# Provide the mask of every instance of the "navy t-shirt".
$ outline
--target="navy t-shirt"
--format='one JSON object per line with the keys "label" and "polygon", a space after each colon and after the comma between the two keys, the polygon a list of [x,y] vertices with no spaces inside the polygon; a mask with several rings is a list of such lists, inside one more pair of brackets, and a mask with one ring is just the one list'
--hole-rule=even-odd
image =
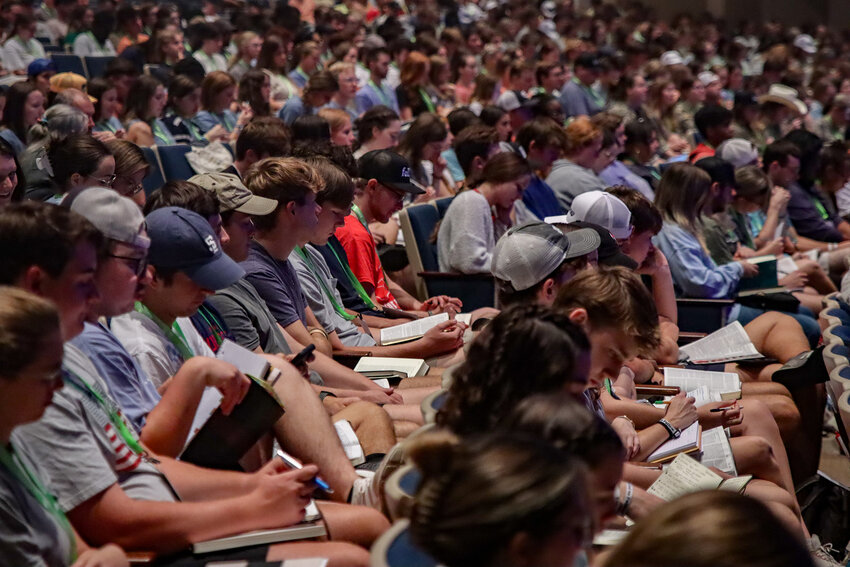
{"label": "navy t-shirt", "polygon": [[280,325],[284,328],[299,320],[307,326],[306,315],[307,302],[302,291],[296,272],[287,260],[278,260],[272,257],[263,246],[252,240],[249,256],[241,265],[246,273],[246,278],[254,287],[260,296],[266,303],[269,310]]}

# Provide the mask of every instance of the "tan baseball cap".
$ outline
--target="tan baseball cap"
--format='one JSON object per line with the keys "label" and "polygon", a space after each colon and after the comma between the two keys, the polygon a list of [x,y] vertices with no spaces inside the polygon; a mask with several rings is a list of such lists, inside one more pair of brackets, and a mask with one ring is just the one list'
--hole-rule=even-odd
{"label": "tan baseball cap", "polygon": [[93,103],[98,100],[87,93],[87,80],[84,76],[71,72],[57,73],[49,79],[50,90],[55,93],[60,93],[67,89],[77,89],[83,92]]}
{"label": "tan baseball cap", "polygon": [[235,211],[256,216],[263,216],[272,213],[277,206],[278,201],[255,195],[243,185],[238,176],[226,173],[211,173],[192,176],[188,181],[196,184],[204,189],[215,193],[220,203],[222,212]]}

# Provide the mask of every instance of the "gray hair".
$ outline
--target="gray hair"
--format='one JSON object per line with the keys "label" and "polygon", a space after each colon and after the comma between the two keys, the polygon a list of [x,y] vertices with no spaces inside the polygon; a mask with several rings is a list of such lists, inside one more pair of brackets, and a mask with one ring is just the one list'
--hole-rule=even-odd
{"label": "gray hair", "polygon": [[88,133],[89,119],[85,113],[67,104],[57,104],[47,109],[41,120],[31,127],[28,133],[29,145],[46,142],[48,138],[59,138]]}

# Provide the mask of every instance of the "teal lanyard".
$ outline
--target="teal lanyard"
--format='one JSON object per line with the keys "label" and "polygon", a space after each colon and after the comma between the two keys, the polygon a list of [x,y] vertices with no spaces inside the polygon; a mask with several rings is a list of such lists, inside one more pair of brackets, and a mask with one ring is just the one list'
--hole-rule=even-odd
{"label": "teal lanyard", "polygon": [[814,206],[818,211],[821,217],[825,220],[829,220],[829,214],[820,200],[813,196],[809,196]]}
{"label": "teal lanyard", "polygon": [[430,97],[425,90],[421,87],[417,90],[419,91],[420,97],[423,102],[427,108],[428,112],[435,113],[436,109]]}
{"label": "teal lanyard", "polygon": [[158,119],[154,118],[150,123],[154,136],[158,140],[162,141],[163,145],[174,145],[174,141],[172,136],[167,132],[163,129]]}
{"label": "teal lanyard", "polygon": [[76,539],[72,526],[53,495],[49,493],[36,477],[29,471],[11,445],[7,448],[0,443],[0,463],[11,472],[26,489],[55,520],[62,530],[66,532],[70,545],[68,561],[69,565],[77,559]]}
{"label": "teal lanyard", "polygon": [[357,317],[349,313],[337,302],[334,295],[327,285],[304,247],[296,246],[295,250],[304,261],[308,269],[320,285],[324,293],[331,303],[338,315],[347,321],[351,321]]}
{"label": "teal lanyard", "polygon": [[65,368],[66,372],[64,376],[65,381],[81,393],[87,397],[106,413],[110,422],[127,447],[137,455],[146,455],[147,451],[140,443],[132,432],[130,427],[120,410],[110,401],[106,399],[96,390],[77,374]]}
{"label": "teal lanyard", "polygon": [[191,120],[187,119],[182,121],[186,126],[193,140],[197,141],[202,139],[201,135],[197,128],[192,124]]}
{"label": "teal lanyard", "polygon": [[370,79],[368,83],[373,89],[377,93],[384,105],[391,108],[392,106],[388,98],[381,87],[378,86],[374,81]]}
{"label": "teal lanyard", "polygon": [[176,321],[169,327],[163,321],[140,302],[135,302],[135,309],[136,311],[152,320],[160,329],[166,337],[178,351],[184,362],[195,356],[194,352],[188,345],[185,336]]}
{"label": "teal lanyard", "polygon": [[309,80],[309,76],[303,70],[299,65],[295,70],[296,75],[300,76],[305,82]]}
{"label": "teal lanyard", "polygon": [[98,129],[99,128],[103,129],[112,133],[115,133],[117,130],[110,122],[109,120],[105,120],[95,125]]}
{"label": "teal lanyard", "polygon": [[231,124],[228,120],[227,114],[224,112],[222,112],[220,118],[221,121],[228,132],[232,132],[234,127],[235,127],[235,124]]}
{"label": "teal lanyard", "polygon": [[381,309],[372,301],[370,296],[365,291],[358,279],[354,275],[347,263],[342,261],[335,249],[329,243],[328,247],[345,273],[350,283],[360,298],[367,306],[370,309],[377,311]]}

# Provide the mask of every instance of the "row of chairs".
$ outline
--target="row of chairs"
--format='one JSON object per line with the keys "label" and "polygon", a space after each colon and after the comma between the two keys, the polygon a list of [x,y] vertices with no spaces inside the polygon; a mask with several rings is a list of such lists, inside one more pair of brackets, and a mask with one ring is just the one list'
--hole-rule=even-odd
{"label": "row of chairs", "polygon": [[[185,180],[195,175],[194,171],[186,158],[186,154],[192,150],[191,146],[184,144],[179,145],[148,147],[141,148],[150,166],[150,171],[143,181],[144,190],[146,195],[161,187],[165,182],[175,180]],[[232,154],[234,148],[229,144],[224,144]]]}
{"label": "row of chairs", "polygon": [[108,64],[116,57],[112,56],[87,56],[83,57],[72,54],[54,52],[49,54],[56,66],[58,73],[71,72],[81,75],[89,79],[101,77],[105,74]]}
{"label": "row of chairs", "polygon": [[823,355],[826,368],[829,373],[829,380],[826,384],[826,390],[835,419],[840,438],[846,450],[850,448],[850,438],[847,433],[850,428],[850,305],[837,292],[824,297],[824,308],[819,314],[819,322],[823,331],[824,350]]}

